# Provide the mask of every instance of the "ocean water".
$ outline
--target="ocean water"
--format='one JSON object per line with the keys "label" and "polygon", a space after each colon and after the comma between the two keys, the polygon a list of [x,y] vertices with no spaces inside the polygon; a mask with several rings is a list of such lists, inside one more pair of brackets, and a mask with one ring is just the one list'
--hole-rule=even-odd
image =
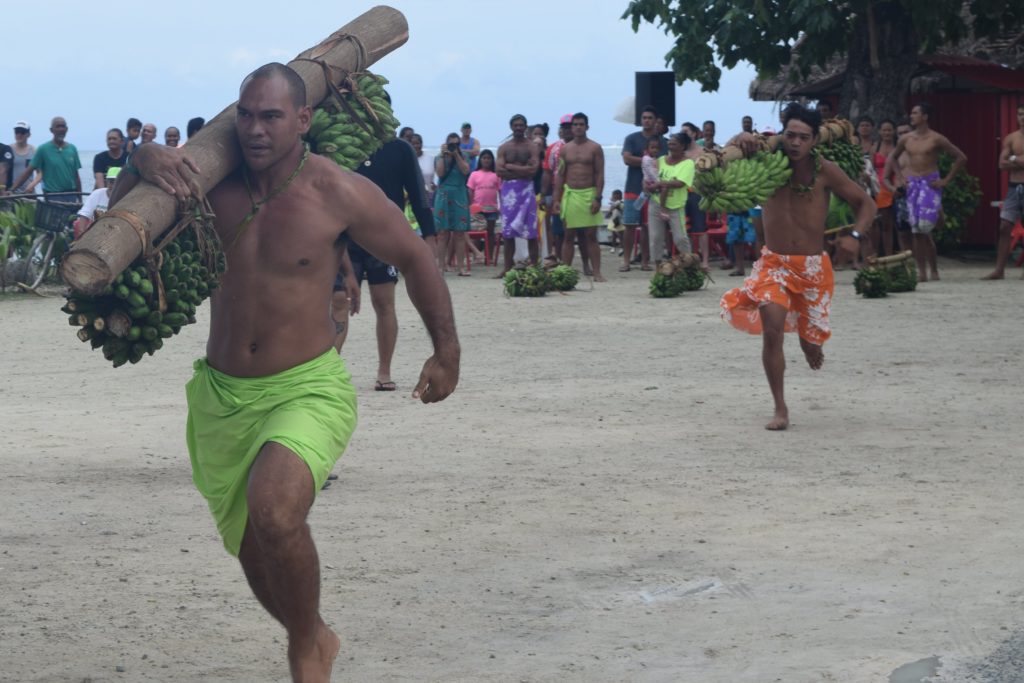
{"label": "ocean water", "polygon": [[[604,199],[607,204],[614,189],[623,189],[625,184],[626,168],[621,156],[622,145],[602,146],[605,154],[605,178]],[[83,191],[91,192],[95,185],[92,170],[93,158],[99,151],[85,151],[80,150],[79,155],[83,167],[79,172]],[[439,148],[424,147],[424,154],[433,156],[439,153]],[[498,145],[483,145],[483,149],[497,150]]]}

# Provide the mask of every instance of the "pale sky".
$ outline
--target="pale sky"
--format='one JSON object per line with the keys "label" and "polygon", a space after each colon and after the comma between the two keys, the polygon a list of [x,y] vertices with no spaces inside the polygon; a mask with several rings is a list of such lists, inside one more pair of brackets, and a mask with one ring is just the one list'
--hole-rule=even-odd
{"label": "pale sky", "polygon": [[[14,121],[27,120],[32,127],[31,142],[37,145],[49,139],[49,119],[64,115],[69,125],[68,140],[82,150],[103,150],[106,129],[123,126],[130,115],[157,125],[161,143],[165,126],[184,128],[192,116],[211,118],[236,99],[239,82],[251,70],[268,61],[287,62],[377,3],[357,1],[301,0],[291,3],[251,0],[243,3],[185,0],[159,4],[113,0],[99,4],[67,0],[54,0],[18,18],[6,7],[4,52],[7,57],[0,100],[0,141],[12,142]],[[612,120],[620,103],[634,92],[634,71],[666,71],[664,56],[672,44],[660,31],[646,26],[636,35],[621,18],[627,0],[514,0],[396,0],[390,5],[403,12],[409,23],[409,42],[371,67],[388,78],[397,117],[423,134],[427,146],[437,146],[465,120],[472,122],[475,134],[486,146],[501,141],[508,133],[508,118],[522,112],[530,122],[556,123],[562,114],[584,111],[591,119],[591,137],[603,144],[618,144],[635,128]],[[746,94],[754,69],[744,66],[724,74],[719,93],[701,93],[698,85],[689,82],[676,89],[677,122],[716,119],[720,141],[739,131],[741,115],[750,114],[757,125],[778,125],[773,103],[751,103]]]}

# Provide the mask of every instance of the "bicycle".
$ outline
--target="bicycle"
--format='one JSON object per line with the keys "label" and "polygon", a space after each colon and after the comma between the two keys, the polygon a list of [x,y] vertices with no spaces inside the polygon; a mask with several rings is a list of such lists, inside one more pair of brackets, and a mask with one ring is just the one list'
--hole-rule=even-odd
{"label": "bicycle", "polygon": [[14,262],[12,279],[15,285],[24,290],[36,293],[39,286],[48,275],[55,274],[58,266],[59,257],[65,252],[73,237],[72,224],[80,205],[71,203],[48,201],[44,197],[36,202],[33,223],[38,232],[25,257]]}

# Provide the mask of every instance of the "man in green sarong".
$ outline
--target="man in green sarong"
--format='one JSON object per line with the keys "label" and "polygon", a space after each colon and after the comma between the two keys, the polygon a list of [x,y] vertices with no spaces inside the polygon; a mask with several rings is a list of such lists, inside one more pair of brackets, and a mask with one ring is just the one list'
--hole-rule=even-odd
{"label": "man in green sarong", "polygon": [[[229,267],[211,298],[211,324],[205,359],[196,360],[194,376],[187,386],[189,406],[187,438],[196,486],[207,500],[227,550],[238,557],[251,588],[265,609],[288,630],[288,664],[294,681],[328,681],[341,642],[319,614],[319,563],[306,518],[316,495],[356,426],[355,395],[342,360],[331,347],[336,332],[330,314],[333,283],[349,236],[376,257],[401,269],[412,301],[423,319],[435,350],[425,364],[413,396],[428,404],[445,399],[457,386],[460,354],[449,295],[428,246],[410,230],[402,213],[373,183],[319,156],[310,156],[300,137],[308,130],[312,114],[301,78],[287,66],[270,63],[247,76],[241,87],[235,125],[244,163],[208,194]],[[184,200],[199,193],[194,177],[199,171],[185,150],[143,144],[134,155],[111,204],[137,184],[139,175]]]}
{"label": "man in green sarong", "polygon": [[552,209],[553,213],[561,216],[566,231],[563,243],[562,260],[571,266],[574,252],[573,236],[578,235],[581,254],[588,255],[595,282],[605,282],[601,272],[601,256],[597,238],[597,228],[604,220],[601,211],[604,180],[604,158],[601,146],[587,137],[589,127],[588,118],[583,112],[572,115],[571,127],[574,138],[563,146],[555,179],[555,192]]}

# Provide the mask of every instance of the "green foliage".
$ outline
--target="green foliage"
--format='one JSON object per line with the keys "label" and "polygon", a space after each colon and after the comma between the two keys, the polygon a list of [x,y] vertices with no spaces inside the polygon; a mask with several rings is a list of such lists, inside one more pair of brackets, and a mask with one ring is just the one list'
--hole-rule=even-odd
{"label": "green foliage", "polygon": [[[978,178],[972,175],[964,167],[943,190],[942,204],[944,217],[941,223],[932,234],[938,250],[944,254],[957,249],[966,230],[967,223],[973,215],[981,199],[980,183]],[[941,154],[939,161],[940,174],[945,177],[952,164],[952,157],[946,154]]]}
{"label": "green foliage", "polygon": [[676,42],[665,57],[680,84],[687,80],[699,82],[703,91],[716,91],[719,86],[721,71],[714,59],[731,69],[741,60],[751,63],[762,77],[772,77],[797,56],[793,48],[800,40],[798,60],[794,64],[793,77],[806,77],[813,65],[824,66],[833,56],[846,54],[853,38],[866,31],[865,15],[870,2],[876,24],[910,25],[922,52],[929,52],[942,45],[956,43],[968,34],[961,12],[965,4],[971,14],[975,37],[987,37],[1024,21],[1024,3],[1001,0],[896,0],[849,0],[845,2],[830,0],[632,0],[621,18],[631,20],[635,32],[643,22],[663,29]]}

